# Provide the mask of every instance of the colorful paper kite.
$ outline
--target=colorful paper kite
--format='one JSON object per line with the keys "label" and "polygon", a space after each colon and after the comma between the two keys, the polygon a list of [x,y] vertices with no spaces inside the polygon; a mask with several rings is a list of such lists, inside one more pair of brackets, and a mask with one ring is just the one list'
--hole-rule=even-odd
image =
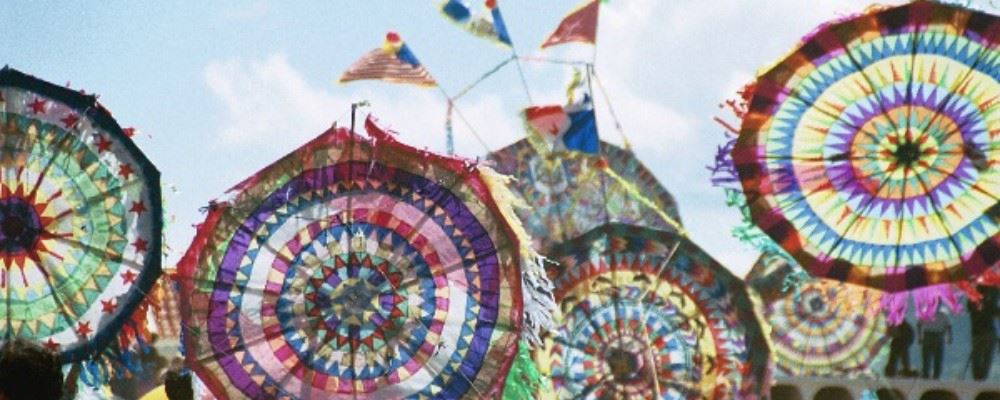
{"label": "colorful paper kite", "polygon": [[[794,52],[758,77],[732,156],[754,222],[813,275],[900,293],[923,287],[972,279],[1000,260],[1000,132],[1000,50],[1000,21],[993,16],[937,2],[917,1],[902,6],[880,9],[823,26],[808,37]],[[922,295],[940,296],[940,291],[930,291]]]}
{"label": "colorful paper kite", "polygon": [[601,141],[597,155],[573,151],[550,151],[532,145],[529,139],[524,139],[487,155],[494,162],[498,171],[516,178],[510,184],[512,189],[525,200],[529,207],[517,210],[526,229],[533,238],[538,249],[545,250],[558,243],[571,239],[607,222],[618,222],[646,226],[661,229],[676,229],[674,223],[680,220],[676,205],[672,197],[631,151]]}
{"label": "colorful paper kite", "polygon": [[787,376],[856,376],[876,373],[875,364],[884,358],[888,348],[887,343],[889,338],[885,316],[880,311],[881,292],[867,288],[824,279],[810,278],[794,286],[786,284],[787,279],[797,269],[780,257],[762,256],[747,275],[747,282],[761,297],[764,303],[764,316],[771,328],[770,336],[777,372]]}
{"label": "colorful paper kite", "polygon": [[144,328],[136,325],[132,315],[160,274],[162,217],[159,173],[95,96],[57,86],[6,67],[0,73],[0,177],[0,292],[4,300],[0,301],[0,337],[27,337],[59,352],[63,362],[93,361],[110,345],[128,346]]}
{"label": "colorful paper kite", "polygon": [[768,384],[769,347],[759,317],[743,283],[686,238],[677,234],[621,224],[608,224],[555,247],[550,256],[557,262],[549,268],[563,316],[550,353],[552,363],[551,378],[561,398],[595,399],[756,398],[766,392]]}
{"label": "colorful paper kite", "polygon": [[410,84],[430,87],[437,86],[436,82],[396,32],[388,32],[382,47],[374,49],[364,55],[343,72],[338,82],[342,83],[359,80],[379,80],[394,83]]}
{"label": "colorful paper kite", "polygon": [[546,275],[510,208],[504,178],[489,169],[467,161],[418,150],[399,143],[370,119],[365,123],[370,140],[340,128],[325,133],[234,187],[232,199],[214,203],[179,267],[186,358],[214,395],[223,398],[497,398],[522,340],[536,341],[554,306]]}

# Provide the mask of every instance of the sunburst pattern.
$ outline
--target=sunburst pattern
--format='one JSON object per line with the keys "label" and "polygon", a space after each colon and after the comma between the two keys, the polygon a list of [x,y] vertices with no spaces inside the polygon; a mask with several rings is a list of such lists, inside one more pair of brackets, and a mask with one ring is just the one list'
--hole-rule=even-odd
{"label": "sunburst pattern", "polygon": [[0,307],[0,337],[20,336],[33,338],[62,353],[65,361],[79,361],[104,348],[136,306],[159,275],[161,216],[158,173],[94,97],[49,84],[6,68],[0,74],[0,234],[0,292],[6,296]]}

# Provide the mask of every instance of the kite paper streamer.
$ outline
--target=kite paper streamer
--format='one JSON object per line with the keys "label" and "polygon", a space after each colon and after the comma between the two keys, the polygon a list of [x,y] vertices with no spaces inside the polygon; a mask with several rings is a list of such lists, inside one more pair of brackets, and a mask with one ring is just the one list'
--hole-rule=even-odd
{"label": "kite paper streamer", "polygon": [[477,15],[471,11],[470,7],[460,0],[448,0],[441,4],[441,11],[444,16],[470,33],[478,37],[485,38],[508,47],[512,47],[512,42],[500,11],[495,0],[486,0],[484,4],[489,13],[489,17]]}
{"label": "kite paper streamer", "polygon": [[518,348],[518,352],[508,374],[505,385],[503,395],[503,400],[533,400],[538,398],[541,389],[542,379],[539,370],[532,359],[527,346],[522,342]]}
{"label": "kite paper streamer", "polygon": [[[993,16],[939,3],[920,1],[897,7],[886,8],[821,27],[796,50],[758,78],[732,156],[753,221],[812,275],[868,286],[893,293],[972,279],[1000,260],[1000,146],[996,132],[1000,128],[997,95],[1000,54],[997,50],[1000,22]],[[935,291],[913,293],[917,297],[942,295]]]}
{"label": "kite paper streamer", "polygon": [[363,56],[347,69],[338,80],[342,83],[359,80],[379,80],[394,83],[411,84],[419,86],[437,86],[436,82],[422,65],[410,49],[395,32],[389,32],[382,47],[373,50]]}
{"label": "kite paper streamer", "polygon": [[181,318],[179,304],[179,286],[173,274],[165,273],[161,278],[159,284],[155,286],[147,300],[151,303],[151,309],[153,317],[150,326],[150,328],[155,330],[160,341],[178,342],[181,335]]}
{"label": "kite paper streamer", "polygon": [[[0,301],[0,337],[26,337],[58,353],[64,363],[89,360],[84,376],[106,376],[109,367],[126,361],[137,342],[145,340],[144,315],[137,308],[160,274],[162,213],[158,172],[94,96],[57,86],[6,67],[0,71],[0,177],[0,292],[5,300]],[[115,360],[101,358],[110,354]]]}
{"label": "kite paper streamer", "polygon": [[552,379],[560,398],[594,399],[757,398],[767,391],[769,350],[759,317],[743,283],[682,235],[621,224],[609,224],[555,247],[551,253],[554,264],[550,268],[563,318],[549,353]]}
{"label": "kite paper streamer", "polygon": [[592,44],[596,43],[596,38],[600,1],[598,0],[587,0],[584,4],[566,16],[561,22],[554,32],[550,34],[546,41],[540,46],[543,48],[566,43],[575,42],[587,43]]}
{"label": "kite paper streamer", "polygon": [[222,398],[497,398],[522,340],[537,341],[538,332],[551,324],[551,286],[521,227],[514,219],[504,179],[486,168],[467,161],[418,150],[399,143],[370,119],[365,123],[370,139],[362,138],[342,128],[330,130],[236,186],[231,200],[214,203],[179,267],[186,360],[216,396]]}
{"label": "kite paper streamer", "polygon": [[510,183],[512,190],[531,207],[518,210],[519,215],[537,248],[548,254],[547,249],[560,242],[574,238],[608,222],[618,222],[645,226],[666,230],[677,230],[680,219],[674,199],[631,151],[600,141],[599,156],[580,152],[538,150],[539,146],[531,144],[529,137],[489,154],[488,158],[495,164],[498,171],[515,177]]}
{"label": "kite paper streamer", "polygon": [[762,256],[747,275],[746,281],[762,298],[764,305],[764,316],[771,328],[770,339],[777,371],[784,376],[860,376],[875,373],[876,363],[884,358],[888,349],[887,318],[880,311],[881,292],[863,287],[822,279],[813,278],[790,287],[784,282],[798,270],[782,258]]}

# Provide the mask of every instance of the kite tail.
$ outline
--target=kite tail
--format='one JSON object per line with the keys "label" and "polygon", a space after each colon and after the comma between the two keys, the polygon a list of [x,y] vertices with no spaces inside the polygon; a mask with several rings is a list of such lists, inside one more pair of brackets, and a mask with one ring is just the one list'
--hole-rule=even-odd
{"label": "kite tail", "polygon": [[940,284],[920,288],[909,291],[883,294],[880,304],[890,326],[898,325],[905,319],[911,295],[915,306],[915,312],[918,320],[925,321],[933,320],[936,312],[941,305],[946,306],[954,315],[963,311],[956,292],[950,284]]}
{"label": "kite tail", "polygon": [[541,345],[540,333],[554,328],[553,314],[556,307],[553,295],[553,285],[548,278],[544,268],[546,259],[535,251],[531,246],[531,238],[522,225],[514,210],[516,208],[528,208],[524,200],[516,196],[507,186],[513,178],[500,174],[487,166],[479,166],[478,171],[491,192],[500,211],[517,239],[519,248],[523,299],[523,314],[524,320],[521,337],[536,347]]}
{"label": "kite tail", "polygon": [[521,341],[518,345],[518,350],[514,360],[510,368],[504,385],[502,397],[503,400],[528,400],[535,399],[537,394],[541,387],[542,381],[541,375],[529,352],[528,345]]}

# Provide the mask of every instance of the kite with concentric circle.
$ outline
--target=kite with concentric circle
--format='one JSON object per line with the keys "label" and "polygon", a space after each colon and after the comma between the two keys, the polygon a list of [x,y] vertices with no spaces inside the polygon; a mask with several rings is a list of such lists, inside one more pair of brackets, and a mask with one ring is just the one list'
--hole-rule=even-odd
{"label": "kite with concentric circle", "polygon": [[682,235],[622,224],[607,224],[554,248],[551,256],[557,263],[549,267],[556,289],[555,295],[563,314],[560,326],[547,353],[552,362],[551,377],[560,398],[601,399],[605,398],[628,399],[752,398],[761,396],[768,386],[769,349],[759,317],[743,283]]}
{"label": "kite with concentric circle", "polygon": [[96,97],[53,84],[5,67],[0,74],[0,249],[0,338],[25,337],[59,353],[64,363],[95,359],[109,344],[119,344],[121,327],[141,328],[129,325],[135,311],[160,274],[162,214],[158,171],[131,140],[131,129],[122,129],[107,110],[96,101]]}
{"label": "kite with concentric circle", "polygon": [[435,155],[400,144],[369,120],[366,125],[370,140],[341,129],[330,130],[237,186],[233,199],[213,204],[179,270],[186,329],[184,340],[188,360],[215,395],[224,398],[490,398],[498,396],[523,334],[530,338],[540,321],[536,293],[526,277],[535,273],[546,284],[542,269],[532,272],[515,222],[507,219],[513,211],[494,198],[495,190],[503,190],[503,183],[489,171],[467,161]]}
{"label": "kite with concentric circle", "polygon": [[932,285],[968,281],[1000,261],[1000,105],[1000,19],[987,14],[933,1],[917,1],[900,6],[879,9],[820,27],[793,52],[758,78],[732,154],[753,221],[813,275],[869,286],[889,292],[904,292]]}

